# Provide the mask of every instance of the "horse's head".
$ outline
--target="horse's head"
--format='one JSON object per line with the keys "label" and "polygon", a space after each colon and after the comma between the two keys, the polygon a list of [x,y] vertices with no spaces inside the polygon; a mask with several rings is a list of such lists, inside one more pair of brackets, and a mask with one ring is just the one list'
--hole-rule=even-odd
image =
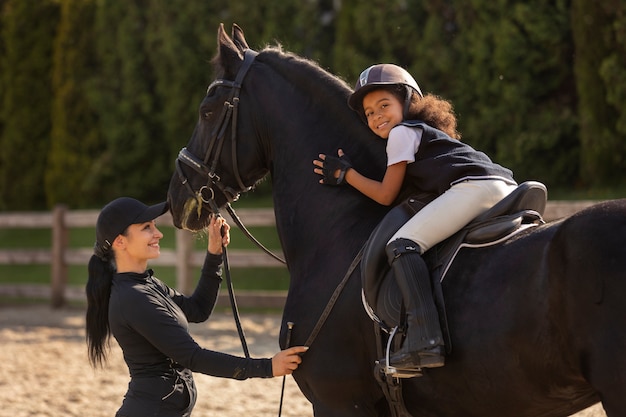
{"label": "horse's head", "polygon": [[186,147],[181,150],[176,161],[176,171],[171,179],[168,195],[168,199],[175,226],[191,230],[199,230],[205,226],[210,213],[238,198],[239,194],[252,188],[256,182],[265,176],[268,171],[266,158],[262,158],[264,151],[260,147],[242,152],[240,148],[260,145],[257,140],[239,140],[251,134],[249,126],[238,125],[239,104],[243,81],[255,58],[257,53],[249,48],[240,28],[234,24],[231,38],[225,32],[222,24],[218,30],[218,54],[214,61],[216,67],[217,79],[208,87],[206,95],[199,106],[199,118],[191,138]]}
{"label": "horse's head", "polygon": [[321,153],[335,154],[339,148],[343,149],[361,173],[371,178],[380,178],[385,171],[385,142],[377,138],[347,105],[347,99],[352,90],[344,81],[322,69],[314,62],[290,53],[283,52],[280,47],[268,47],[258,53],[250,49],[240,28],[235,25],[229,37],[221,24],[218,31],[218,51],[214,62],[216,75],[199,107],[199,118],[191,138],[176,160],[176,170],[170,183],[168,198],[175,226],[191,230],[199,230],[205,226],[210,213],[234,200],[271,172],[276,209],[294,212],[296,204],[315,214],[320,205],[332,222],[349,227],[343,216],[350,217],[352,210],[361,214],[368,210],[379,211],[377,205],[366,197],[348,188],[342,191],[319,186],[319,178],[313,171],[312,161]]}

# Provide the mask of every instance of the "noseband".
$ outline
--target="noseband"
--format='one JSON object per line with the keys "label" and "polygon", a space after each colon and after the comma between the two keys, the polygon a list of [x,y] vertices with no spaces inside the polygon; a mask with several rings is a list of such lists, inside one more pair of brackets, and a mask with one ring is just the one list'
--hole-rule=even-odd
{"label": "noseband", "polygon": [[[236,148],[237,128],[237,113],[242,82],[258,53],[248,48],[244,53],[243,63],[236,76],[235,81],[220,79],[213,81],[207,89],[207,95],[216,87],[227,87],[231,89],[231,93],[225,102],[220,116],[211,133],[207,150],[203,159],[201,159],[183,147],[179,153],[175,163],[177,173],[183,185],[187,187],[188,191],[198,199],[211,206],[212,211],[217,212],[217,207],[214,199],[215,195],[214,188],[218,189],[226,198],[228,202],[237,200],[241,192],[247,191],[251,188],[244,185],[239,173]],[[230,123],[231,127],[232,164],[235,178],[240,189],[236,190],[223,184],[216,170],[224,142],[226,129]],[[207,184],[194,191],[182,170],[181,163],[191,168],[200,174],[207,176]]]}

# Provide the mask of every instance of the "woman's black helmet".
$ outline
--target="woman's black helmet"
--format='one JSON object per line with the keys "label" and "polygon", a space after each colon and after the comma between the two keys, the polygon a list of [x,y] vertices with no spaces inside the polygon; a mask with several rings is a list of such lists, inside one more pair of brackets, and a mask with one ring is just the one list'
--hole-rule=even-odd
{"label": "woman's black helmet", "polygon": [[353,94],[349,97],[348,104],[354,110],[360,113],[362,108],[362,100],[367,93],[381,86],[390,85],[402,85],[407,87],[407,94],[405,102],[405,114],[410,102],[411,94],[414,90],[420,97],[424,97],[417,83],[411,75],[405,69],[393,64],[377,64],[371,66],[363,71],[360,75],[356,83]]}

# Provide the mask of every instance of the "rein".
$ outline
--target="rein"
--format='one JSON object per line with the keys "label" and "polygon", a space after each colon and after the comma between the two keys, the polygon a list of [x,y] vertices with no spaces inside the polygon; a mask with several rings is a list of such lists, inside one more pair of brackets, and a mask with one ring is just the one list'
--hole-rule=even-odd
{"label": "rein", "polygon": [[352,274],[360,262],[362,258],[365,246],[363,246],[356,255],[342,280],[338,285],[333,293],[310,335],[305,342],[304,346],[310,347],[329,316],[340,295]]}
{"label": "rein", "polygon": [[[235,201],[240,193],[251,189],[243,184],[238,168],[236,147],[237,141],[237,111],[239,103],[239,97],[243,81],[258,53],[248,48],[244,53],[244,59],[234,81],[219,79],[212,82],[207,89],[207,96],[214,88],[227,87],[232,90],[224,105],[217,123],[212,131],[210,141],[203,159],[198,158],[185,147],[181,149],[175,162],[178,175],[182,183],[198,201],[209,205],[212,212],[218,214],[219,210],[214,200],[216,187],[227,199],[226,208],[233,220],[246,236],[264,252],[280,262],[286,264],[285,260],[272,253],[255,238],[247,229],[230,205],[230,201]],[[216,171],[224,141],[226,129],[230,123],[232,125],[231,132],[232,161],[236,180],[241,190],[238,192],[224,185]],[[343,289],[352,273],[362,258],[363,248],[361,248],[342,280],[335,290],[312,332],[304,345],[310,346],[323,326]],[[207,176],[207,184],[194,191],[183,171],[180,164],[184,164],[199,173]],[[230,274],[226,253],[224,249],[224,262],[233,312],[239,328],[238,313],[230,282]],[[245,351],[247,351],[243,330],[239,330],[240,338]]]}
{"label": "rein", "polygon": [[[236,76],[235,81],[220,79],[213,81],[207,89],[207,95],[214,89],[220,87],[230,88],[231,92],[223,107],[218,120],[210,135],[210,141],[203,159],[198,158],[184,146],[180,151],[175,162],[176,172],[182,183],[198,202],[200,210],[203,203],[209,205],[212,213],[220,215],[215,199],[215,189],[219,190],[226,199],[226,208],[232,219],[247,237],[263,251],[280,262],[286,264],[285,260],[277,256],[260,243],[247,229],[230,205],[230,201],[236,201],[240,193],[252,189],[243,183],[239,171],[237,159],[237,126],[239,97],[243,81],[258,53],[247,48],[244,53],[243,63]],[[362,258],[364,247],[362,247],[352,262],[342,280],[336,288],[304,345],[311,346],[328,318],[347,282]],[[232,164],[235,178],[240,191],[235,190],[223,184],[216,170],[225,140],[225,133],[230,123],[231,131]],[[250,357],[234,293],[226,247],[223,247],[223,261],[231,307],[244,353],[246,358]],[[194,192],[189,180],[182,170],[182,164],[207,177],[207,183]],[[284,378],[280,402],[279,417],[281,415],[284,390]],[[293,323],[288,322],[288,344]]]}
{"label": "rein", "polygon": [[228,259],[227,249],[226,246],[222,246],[222,256],[228,291],[231,308],[236,325],[238,333],[242,346],[243,351],[246,358],[249,359],[250,355],[245,336],[238,309],[234,292]]}
{"label": "rein", "polygon": [[253,236],[245,226],[241,220],[237,215],[231,205],[227,203],[226,208],[229,214],[233,220],[246,237],[259,247],[262,251],[278,261],[286,265],[286,261],[282,258],[272,252],[268,249]]}

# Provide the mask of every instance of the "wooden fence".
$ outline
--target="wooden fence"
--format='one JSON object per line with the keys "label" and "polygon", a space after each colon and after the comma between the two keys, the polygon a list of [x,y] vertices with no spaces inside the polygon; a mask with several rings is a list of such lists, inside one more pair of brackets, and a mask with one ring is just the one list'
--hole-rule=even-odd
{"label": "wooden fence", "polygon": [[[0,250],[0,264],[51,264],[51,276],[50,297],[53,308],[65,305],[67,292],[67,269],[69,265],[85,265],[93,252],[92,248],[73,249],[68,247],[69,234],[72,228],[85,227],[95,227],[98,211],[91,210],[79,210],[71,211],[59,204],[52,212],[24,212],[0,213],[0,228],[52,228],[51,250],[38,250],[12,249]],[[188,292],[197,267],[201,266],[204,258],[204,252],[193,250],[193,233],[177,229],[175,246],[174,250],[162,249],[160,258],[151,261],[151,265],[176,266],[177,288],[183,292]],[[283,266],[282,264],[259,250],[229,250],[229,262],[231,267],[270,267]],[[591,205],[596,201],[577,201],[573,202],[549,201],[544,214],[546,222],[564,217]],[[275,226],[273,209],[267,209],[238,209],[237,214],[246,226]],[[261,307],[272,307],[281,306],[284,294],[273,292],[248,295],[248,304]],[[167,213],[159,220],[161,224],[173,225],[171,215]],[[23,294],[19,286],[12,286],[11,294]],[[78,297],[84,296],[81,289]]]}
{"label": "wooden fence", "polygon": [[[51,276],[50,299],[53,307],[59,307],[65,304],[66,298],[67,269],[69,265],[86,265],[93,252],[93,248],[83,248],[73,249],[68,246],[69,236],[72,228],[95,227],[99,210],[81,210],[71,211],[59,204],[52,212],[24,212],[0,213],[0,228],[52,228],[51,250],[23,249],[19,248],[0,250],[0,264],[26,265],[31,264],[51,264]],[[176,229],[175,249],[161,249],[160,257],[150,261],[151,266],[176,266],[176,287],[183,292],[189,292],[192,280],[197,268],[203,264],[205,252],[193,250],[193,232]],[[259,250],[232,250],[228,251],[230,267],[280,267],[284,265]],[[275,226],[273,209],[237,209],[237,215],[246,226]],[[167,212],[159,220],[159,224],[173,226],[171,215]],[[18,287],[6,288],[4,293],[25,293]],[[230,224],[235,227],[232,218]]]}

